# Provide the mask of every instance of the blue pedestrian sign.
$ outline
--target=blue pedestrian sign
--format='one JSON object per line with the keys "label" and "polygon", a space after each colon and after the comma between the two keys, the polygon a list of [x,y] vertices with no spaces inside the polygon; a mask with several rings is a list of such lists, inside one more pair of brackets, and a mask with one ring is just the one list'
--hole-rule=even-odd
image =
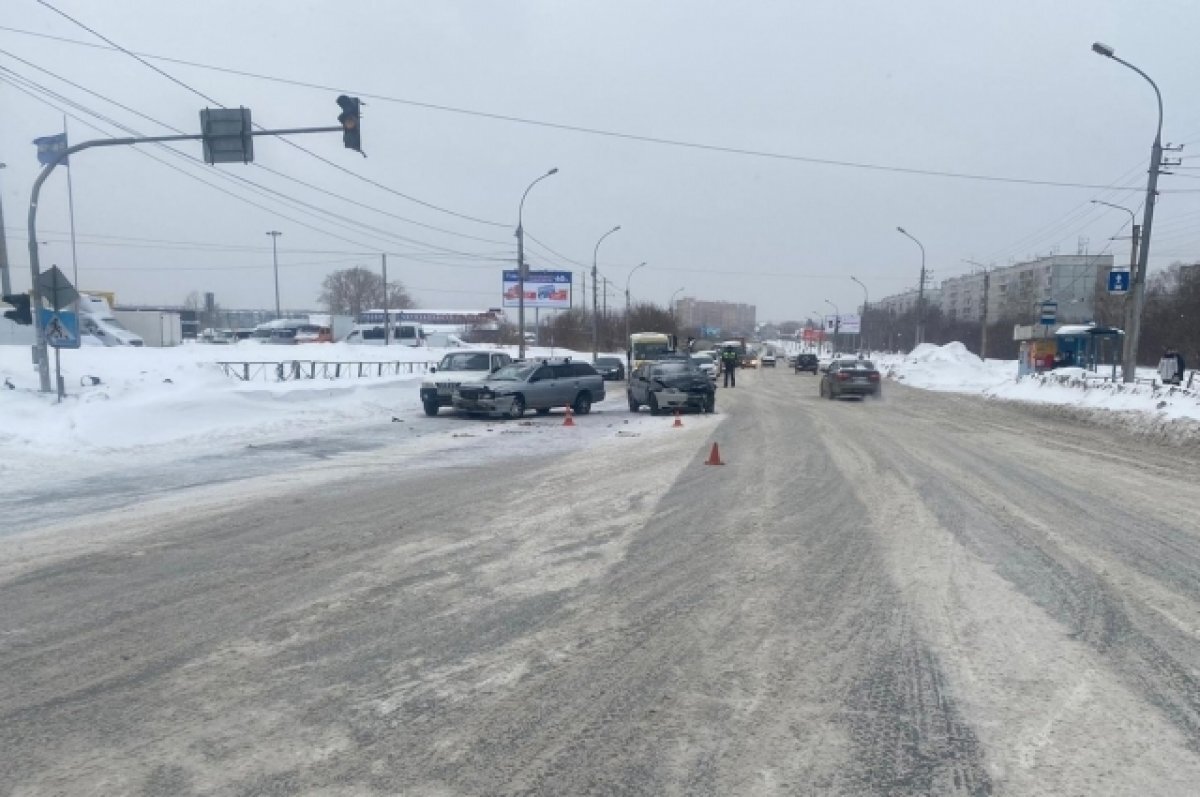
{"label": "blue pedestrian sign", "polygon": [[60,310],[51,310],[44,308],[39,308],[38,314],[39,322],[43,329],[46,342],[49,346],[56,348],[79,348],[81,344],[77,314],[73,312]]}
{"label": "blue pedestrian sign", "polygon": [[1047,326],[1056,324],[1057,320],[1057,301],[1049,300],[1041,303],[1040,310],[1040,323]]}
{"label": "blue pedestrian sign", "polygon": [[1131,272],[1127,269],[1122,270],[1111,270],[1108,275],[1108,292],[1111,294],[1124,294],[1128,292],[1130,285],[1130,280]]}

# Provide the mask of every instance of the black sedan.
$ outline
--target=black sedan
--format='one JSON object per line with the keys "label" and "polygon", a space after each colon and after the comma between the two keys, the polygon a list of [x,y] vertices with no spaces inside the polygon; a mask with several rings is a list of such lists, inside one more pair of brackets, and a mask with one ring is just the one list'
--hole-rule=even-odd
{"label": "black sedan", "polygon": [[625,379],[625,366],[621,359],[616,357],[606,357],[603,356],[595,358],[594,367],[604,380],[609,381],[621,381]]}
{"label": "black sedan", "polygon": [[819,390],[822,397],[833,399],[843,396],[873,397],[877,398],[881,397],[881,374],[871,361],[856,359],[833,360],[828,367],[822,370]]}

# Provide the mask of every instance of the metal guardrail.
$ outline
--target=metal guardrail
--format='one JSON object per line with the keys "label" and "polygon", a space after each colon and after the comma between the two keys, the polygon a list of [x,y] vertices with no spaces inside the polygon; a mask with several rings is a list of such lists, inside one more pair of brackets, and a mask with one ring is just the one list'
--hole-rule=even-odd
{"label": "metal guardrail", "polygon": [[425,374],[436,362],[367,361],[317,361],[292,360],[288,361],[221,361],[216,363],[225,375],[244,382],[258,381],[279,382],[310,380],[335,380],[418,374]]}

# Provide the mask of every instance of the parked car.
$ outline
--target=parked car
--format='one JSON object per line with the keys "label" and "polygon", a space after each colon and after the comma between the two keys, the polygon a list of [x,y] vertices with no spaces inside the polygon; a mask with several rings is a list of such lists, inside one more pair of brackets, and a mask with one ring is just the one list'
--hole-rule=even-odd
{"label": "parked car", "polygon": [[773,352],[767,351],[760,358],[760,365],[763,367],[776,367],[776,356]]}
{"label": "parked car", "polygon": [[440,408],[452,406],[454,392],[462,383],[485,378],[494,371],[513,362],[511,357],[503,352],[491,350],[461,350],[446,354],[438,364],[430,369],[430,376],[422,381],[420,388],[420,398],[426,415],[433,416],[437,415]]}
{"label": "parked car", "polygon": [[630,378],[627,394],[630,412],[638,412],[641,406],[648,406],[652,415],[657,414],[662,410],[678,408],[690,408],[709,413],[715,411],[715,386],[713,380],[690,359],[686,360],[670,360],[646,363],[636,368]]}
{"label": "parked car", "polygon": [[718,379],[720,369],[717,361],[711,353],[707,352],[703,352],[692,356],[692,360],[697,366],[701,370],[707,374],[715,384]]}
{"label": "parked car", "polygon": [[527,409],[534,409],[540,414],[546,414],[554,407],[571,407],[577,415],[588,415],[593,404],[606,398],[604,380],[591,364],[579,361],[573,362],[569,358],[560,360],[518,361],[505,366],[481,380],[459,384],[453,395],[453,405],[457,410],[469,413],[494,414],[499,413],[511,418],[520,418]]}
{"label": "parked car", "polygon": [[817,355],[812,353],[801,353],[796,356],[794,367],[796,373],[807,371],[815,375],[818,374],[820,363]]}
{"label": "parked car", "polygon": [[625,379],[625,366],[622,360],[617,357],[600,356],[595,359],[594,366],[598,373],[607,381],[621,381]]}
{"label": "parked car", "polygon": [[870,396],[877,398],[881,397],[881,375],[871,361],[856,359],[839,359],[831,362],[828,367],[822,370],[819,390],[822,397],[833,399],[846,395],[863,397]]}

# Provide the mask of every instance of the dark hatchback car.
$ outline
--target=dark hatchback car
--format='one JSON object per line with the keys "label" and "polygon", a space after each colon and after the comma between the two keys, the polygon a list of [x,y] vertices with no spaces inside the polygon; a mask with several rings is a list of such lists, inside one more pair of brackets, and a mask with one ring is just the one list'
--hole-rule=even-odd
{"label": "dark hatchback car", "polygon": [[609,381],[621,381],[625,379],[625,366],[621,359],[616,357],[597,357],[594,362],[594,367],[604,380]]}
{"label": "dark hatchback car", "polygon": [[794,364],[795,372],[799,373],[804,371],[808,371],[814,374],[818,374],[819,364],[817,354],[807,353],[801,353],[796,356]]}
{"label": "dark hatchback car", "polygon": [[638,366],[631,375],[627,391],[630,412],[638,412],[641,406],[648,406],[652,415],[673,409],[689,408],[708,413],[715,412],[715,385],[708,375],[689,359],[683,358],[646,363]]}
{"label": "dark hatchback car", "polygon": [[872,362],[867,360],[846,359],[833,361],[822,373],[819,390],[822,397],[833,399],[843,396],[873,397],[877,398],[881,397],[881,375]]}

